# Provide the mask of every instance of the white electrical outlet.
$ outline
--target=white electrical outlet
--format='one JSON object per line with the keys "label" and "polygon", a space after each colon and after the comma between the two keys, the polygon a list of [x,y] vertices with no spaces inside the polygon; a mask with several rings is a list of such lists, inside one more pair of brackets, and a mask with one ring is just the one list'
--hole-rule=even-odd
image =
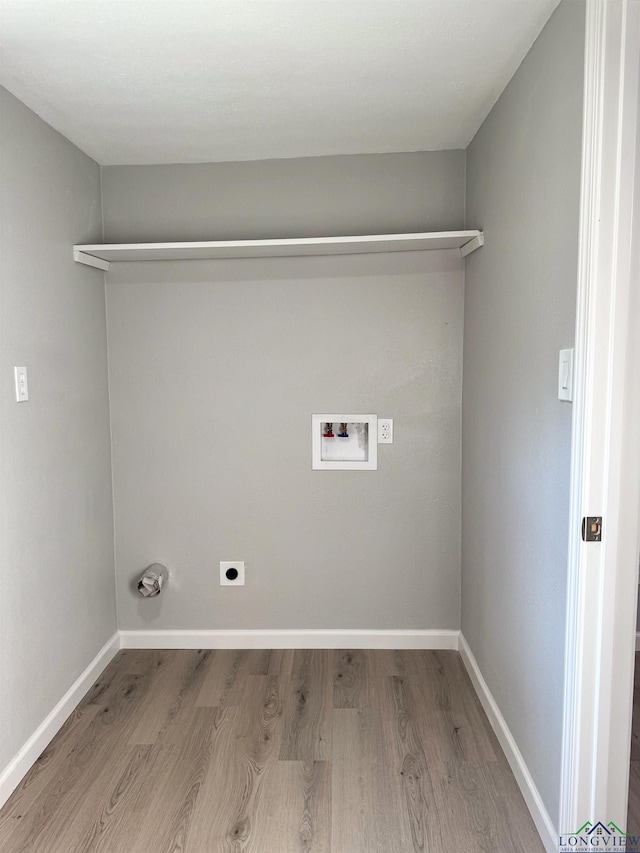
{"label": "white electrical outlet", "polygon": [[379,417],[377,422],[378,428],[378,444],[389,443],[389,444],[393,443],[393,419],[389,418],[383,418]]}
{"label": "white electrical outlet", "polygon": [[245,565],[243,561],[220,561],[220,585],[237,586],[241,586],[245,585]]}

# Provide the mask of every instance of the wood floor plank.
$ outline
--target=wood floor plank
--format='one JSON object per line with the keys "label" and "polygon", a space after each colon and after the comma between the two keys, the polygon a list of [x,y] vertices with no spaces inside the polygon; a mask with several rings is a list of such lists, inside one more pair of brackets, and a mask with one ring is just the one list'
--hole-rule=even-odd
{"label": "wood floor plank", "polygon": [[208,666],[209,671],[206,680],[203,684],[196,702],[198,706],[219,708],[239,705],[250,669],[251,663],[250,652],[246,650],[215,650]]}
{"label": "wood floor plank", "polygon": [[406,674],[406,652],[402,650],[376,650],[375,654],[368,655],[368,659],[372,680],[377,687],[382,683],[384,678],[391,675],[402,676]]}
{"label": "wood floor plank", "polygon": [[435,802],[441,824],[445,827],[454,825],[456,841],[462,849],[471,849],[484,853],[493,853],[503,849],[501,845],[503,840],[499,836],[500,813],[493,798],[488,798],[482,785],[483,781],[479,766],[468,764],[456,757],[447,761],[441,770],[434,770],[432,774]]}
{"label": "wood floor plank", "polygon": [[[78,849],[77,853],[87,850],[109,853],[135,853],[145,851],[149,841],[146,837],[145,819],[157,804],[158,793],[165,779],[172,777],[174,767],[176,746],[157,745],[128,746],[129,763],[124,766],[121,777],[114,786],[108,799],[104,788],[95,800],[93,820],[87,823],[83,842],[88,841],[92,846]],[[84,801],[82,810],[86,814]]]}
{"label": "wood floor plank", "polygon": [[461,849],[472,849],[482,853],[543,853],[544,849],[532,819],[512,775],[506,774],[498,762],[474,764],[452,760],[449,765],[447,774],[434,779],[434,788],[439,819],[444,827],[455,827],[455,838]]}
{"label": "wood floor plank", "polygon": [[640,761],[640,688],[634,687],[633,695],[632,726],[631,749],[631,761]]}
{"label": "wood floor plank", "polygon": [[210,762],[202,784],[202,793],[195,807],[192,824],[185,849],[193,853],[204,851],[247,851],[258,837],[256,822],[261,793],[271,765],[276,764],[282,730],[282,700],[279,676],[246,676],[243,695],[238,706],[227,706],[217,712],[213,732],[213,745]]}
{"label": "wood floor plank", "polygon": [[124,664],[129,652],[121,649],[115,656],[96,680],[82,700],[83,704],[104,704],[102,698],[110,687],[114,679],[119,675],[128,672]]}
{"label": "wood floor plank", "polygon": [[474,763],[482,761],[496,761],[500,748],[472,686],[458,653],[446,651],[442,652],[420,652],[413,660],[406,677],[412,691],[421,704],[424,712],[420,717],[425,723],[425,727],[436,727],[441,735],[441,745],[457,751],[459,760]]}
{"label": "wood floor plank", "polygon": [[433,783],[428,767],[417,721],[418,707],[405,678],[393,676],[388,681],[394,710],[393,715],[395,722],[397,750],[405,802],[405,813],[409,822],[413,847],[416,852],[443,853],[446,849],[443,833],[444,828],[440,823],[436,809],[436,801]]}
{"label": "wood floor plank", "polygon": [[371,656],[364,650],[340,650],[333,653],[334,665],[334,676],[333,681],[334,689],[333,708],[367,708],[372,706],[369,685],[368,661]]}
{"label": "wood floor plank", "polygon": [[[527,808],[514,780],[497,762],[473,764],[452,756],[443,770],[435,769],[427,746],[427,759],[431,776],[438,820],[443,827],[455,827],[455,840],[461,849],[472,849],[482,853],[542,853],[543,847]],[[512,787],[501,785],[501,779],[508,779]]]}
{"label": "wood floor plank", "polygon": [[169,725],[179,711],[184,697],[185,683],[189,683],[193,676],[194,668],[197,673],[205,665],[211,652],[197,652],[186,650],[166,650],[161,657],[153,657],[153,668],[144,672],[151,678],[151,685],[140,708],[138,720],[129,737],[129,745],[152,744],[156,742],[160,733]]}
{"label": "wood floor plank", "polygon": [[458,652],[446,650],[396,650],[394,654],[395,664],[397,671],[389,674],[407,677],[411,680],[417,677],[421,678],[435,669],[442,669],[450,658],[458,658]]}
{"label": "wood floor plank", "polygon": [[207,850],[216,853],[228,850],[227,830],[235,810],[235,801],[239,794],[236,779],[238,767],[238,724],[239,708],[230,706],[220,709],[215,709],[211,739],[210,759],[194,810],[189,833],[186,840],[185,853],[202,853]]}
{"label": "wood floor plank", "polygon": [[237,848],[245,853],[263,853],[266,839],[277,839],[278,853],[297,853],[301,849],[300,844],[299,828],[303,805],[302,792],[300,782],[300,766],[298,762],[276,762],[271,763],[265,770],[261,792],[256,804],[252,830],[245,844]]}
{"label": "wood floor plank", "polygon": [[131,674],[137,674],[153,672],[162,668],[165,664],[167,659],[171,654],[171,650],[161,649],[128,649],[118,652],[122,659],[122,664],[120,671]]}
{"label": "wood floor plank", "polygon": [[257,809],[256,824],[258,831],[250,850],[256,853],[265,853],[265,839],[270,839],[279,853],[331,853],[331,766],[329,762],[312,762],[280,761],[271,766],[265,779],[262,795]]}
{"label": "wood floor plank", "polygon": [[[478,821],[477,817],[482,803],[482,814],[491,819],[485,834],[490,835],[495,839],[492,848],[486,848],[498,853],[543,853],[543,847],[532,818],[519,791],[514,777],[510,772],[505,758],[502,765],[502,760],[497,763],[483,763],[478,768],[478,788],[482,795],[476,805],[469,823],[471,831],[477,831]],[[494,803],[494,808],[489,807],[488,803]]]}
{"label": "wood floor plank", "polygon": [[168,853],[185,849],[201,788],[204,783],[209,765],[212,759],[213,733],[216,722],[217,709],[207,708],[195,708],[192,713],[192,722],[181,745],[171,747],[171,756],[165,773],[158,781],[153,801],[140,822],[138,838],[144,840],[155,853]]}
{"label": "wood floor plank", "polygon": [[256,815],[265,776],[270,765],[276,762],[281,742],[283,723],[281,676],[248,676],[241,706],[236,721],[236,759],[233,766],[236,795],[233,800],[232,814],[227,826],[225,839],[228,849],[234,853],[250,848],[262,837],[256,825]]}
{"label": "wood floor plank", "polygon": [[629,791],[627,821],[626,832],[640,837],[640,652],[636,652],[635,656],[632,722]]}
{"label": "wood floor plank", "polygon": [[290,673],[294,654],[294,649],[268,649],[266,650],[250,650],[248,653],[248,673],[252,675],[287,675]]}
{"label": "wood floor plank", "polygon": [[412,849],[405,819],[400,809],[393,806],[383,749],[381,749],[382,729],[379,712],[375,709],[335,709],[334,716],[331,787],[331,808],[332,822],[331,853],[403,853]]}
{"label": "wood floor plank", "polygon": [[445,671],[451,684],[451,691],[452,711],[454,716],[458,714],[467,721],[469,728],[463,733],[467,738],[471,737],[475,744],[479,760],[486,762],[491,762],[504,758],[503,753],[484,711],[460,656],[456,653],[448,655],[445,661]]}
{"label": "wood floor plank", "polygon": [[627,822],[626,831],[636,836],[640,836],[640,761],[632,761],[630,764],[630,775],[629,796]]}
{"label": "wood floor plank", "polygon": [[367,853],[373,839],[369,837],[373,832],[373,811],[371,801],[367,796],[365,782],[374,768],[366,765],[364,757],[359,747],[362,729],[367,723],[365,711],[356,709],[339,709],[333,713],[333,744],[331,788],[332,794],[332,825],[331,848],[332,852]]}
{"label": "wood floor plank", "polygon": [[123,826],[126,821],[128,809],[135,808],[135,795],[145,774],[153,771],[157,752],[151,745],[135,746],[123,745],[84,790],[81,804],[77,808],[72,820],[56,828],[55,834],[40,838],[43,850],[52,853],[69,853],[77,851],[103,851],[110,853],[123,847]]}
{"label": "wood floor plank", "polygon": [[279,759],[309,762],[327,760],[331,757],[331,732],[333,693],[330,665],[330,653],[326,650],[297,650],[294,655],[289,686],[284,706],[285,720],[284,730]]}
{"label": "wood floor plank", "polygon": [[152,689],[150,690],[140,711],[140,719],[129,739],[130,745],[161,742],[167,743],[179,741],[182,735],[181,730],[192,718],[191,712],[207,678],[212,652],[208,650],[178,650],[166,659],[162,667],[157,667]]}
{"label": "wood floor plank", "polygon": [[[419,655],[414,658],[403,681],[409,688],[408,700],[414,704],[413,723],[424,754],[439,822],[443,827],[456,825],[456,840],[463,849],[476,849],[480,851],[541,850],[540,840],[502,752],[482,711],[458,656],[447,653],[438,653],[425,658]],[[512,822],[526,828],[520,840],[514,840],[515,829],[504,822],[503,817],[511,801],[517,805]],[[510,780],[513,787],[500,792],[490,783],[501,775]],[[467,716],[468,711],[475,718],[475,725]]]}
{"label": "wood floor plank", "polygon": [[299,768],[302,778],[303,807],[298,830],[300,843],[299,850],[303,853],[330,853],[331,829],[331,783],[330,764],[326,761],[310,761],[300,763]]}
{"label": "wood floor plank", "polygon": [[416,717],[416,725],[423,741],[428,744],[430,765],[433,774],[434,762],[439,762],[443,767],[452,761],[475,764],[488,761],[493,762],[498,761],[493,742],[483,728],[479,728],[467,717],[466,710],[458,708],[454,705],[430,706],[424,700],[423,684],[411,682],[410,687],[416,702],[421,705],[421,711]]}
{"label": "wood floor plank", "polygon": [[185,727],[189,725],[199,695],[207,679],[213,651],[209,650],[199,650],[195,652],[188,652],[189,656],[185,662],[178,691],[174,695],[173,700],[163,724],[158,732],[156,742],[165,744],[176,743],[183,743]]}

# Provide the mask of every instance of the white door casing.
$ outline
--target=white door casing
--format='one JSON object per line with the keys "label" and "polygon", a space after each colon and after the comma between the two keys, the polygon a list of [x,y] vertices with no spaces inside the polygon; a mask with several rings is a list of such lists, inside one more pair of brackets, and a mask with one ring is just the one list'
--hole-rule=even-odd
{"label": "white door casing", "polygon": [[[638,573],[640,498],[640,243],[638,135],[640,56],[640,0],[587,0],[581,215],[575,351],[575,382],[567,604],[567,620],[561,798],[559,833],[573,833],[588,820],[626,827]],[[586,543],[581,540],[581,519],[589,515],[604,517],[602,542]]]}

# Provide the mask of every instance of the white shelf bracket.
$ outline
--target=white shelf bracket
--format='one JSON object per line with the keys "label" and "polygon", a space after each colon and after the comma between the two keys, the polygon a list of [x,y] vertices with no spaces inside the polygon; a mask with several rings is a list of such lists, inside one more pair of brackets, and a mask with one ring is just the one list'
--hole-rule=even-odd
{"label": "white shelf bracket", "polygon": [[109,271],[110,267],[110,262],[85,253],[74,247],[73,253],[74,261],[105,271]]}
{"label": "white shelf bracket", "polygon": [[468,242],[459,249],[461,257],[465,257],[477,249],[484,245],[484,235],[481,231],[481,233],[474,237]]}

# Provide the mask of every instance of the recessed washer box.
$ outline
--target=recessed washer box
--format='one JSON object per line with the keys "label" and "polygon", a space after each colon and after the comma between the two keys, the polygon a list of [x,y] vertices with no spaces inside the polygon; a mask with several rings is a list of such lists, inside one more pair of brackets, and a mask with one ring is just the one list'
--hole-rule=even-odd
{"label": "recessed washer box", "polygon": [[317,470],[377,470],[377,414],[337,414],[325,413],[312,415],[312,469]]}
{"label": "recessed washer box", "polygon": [[243,586],[245,583],[245,565],[243,561],[220,561],[220,585],[237,586]]}

